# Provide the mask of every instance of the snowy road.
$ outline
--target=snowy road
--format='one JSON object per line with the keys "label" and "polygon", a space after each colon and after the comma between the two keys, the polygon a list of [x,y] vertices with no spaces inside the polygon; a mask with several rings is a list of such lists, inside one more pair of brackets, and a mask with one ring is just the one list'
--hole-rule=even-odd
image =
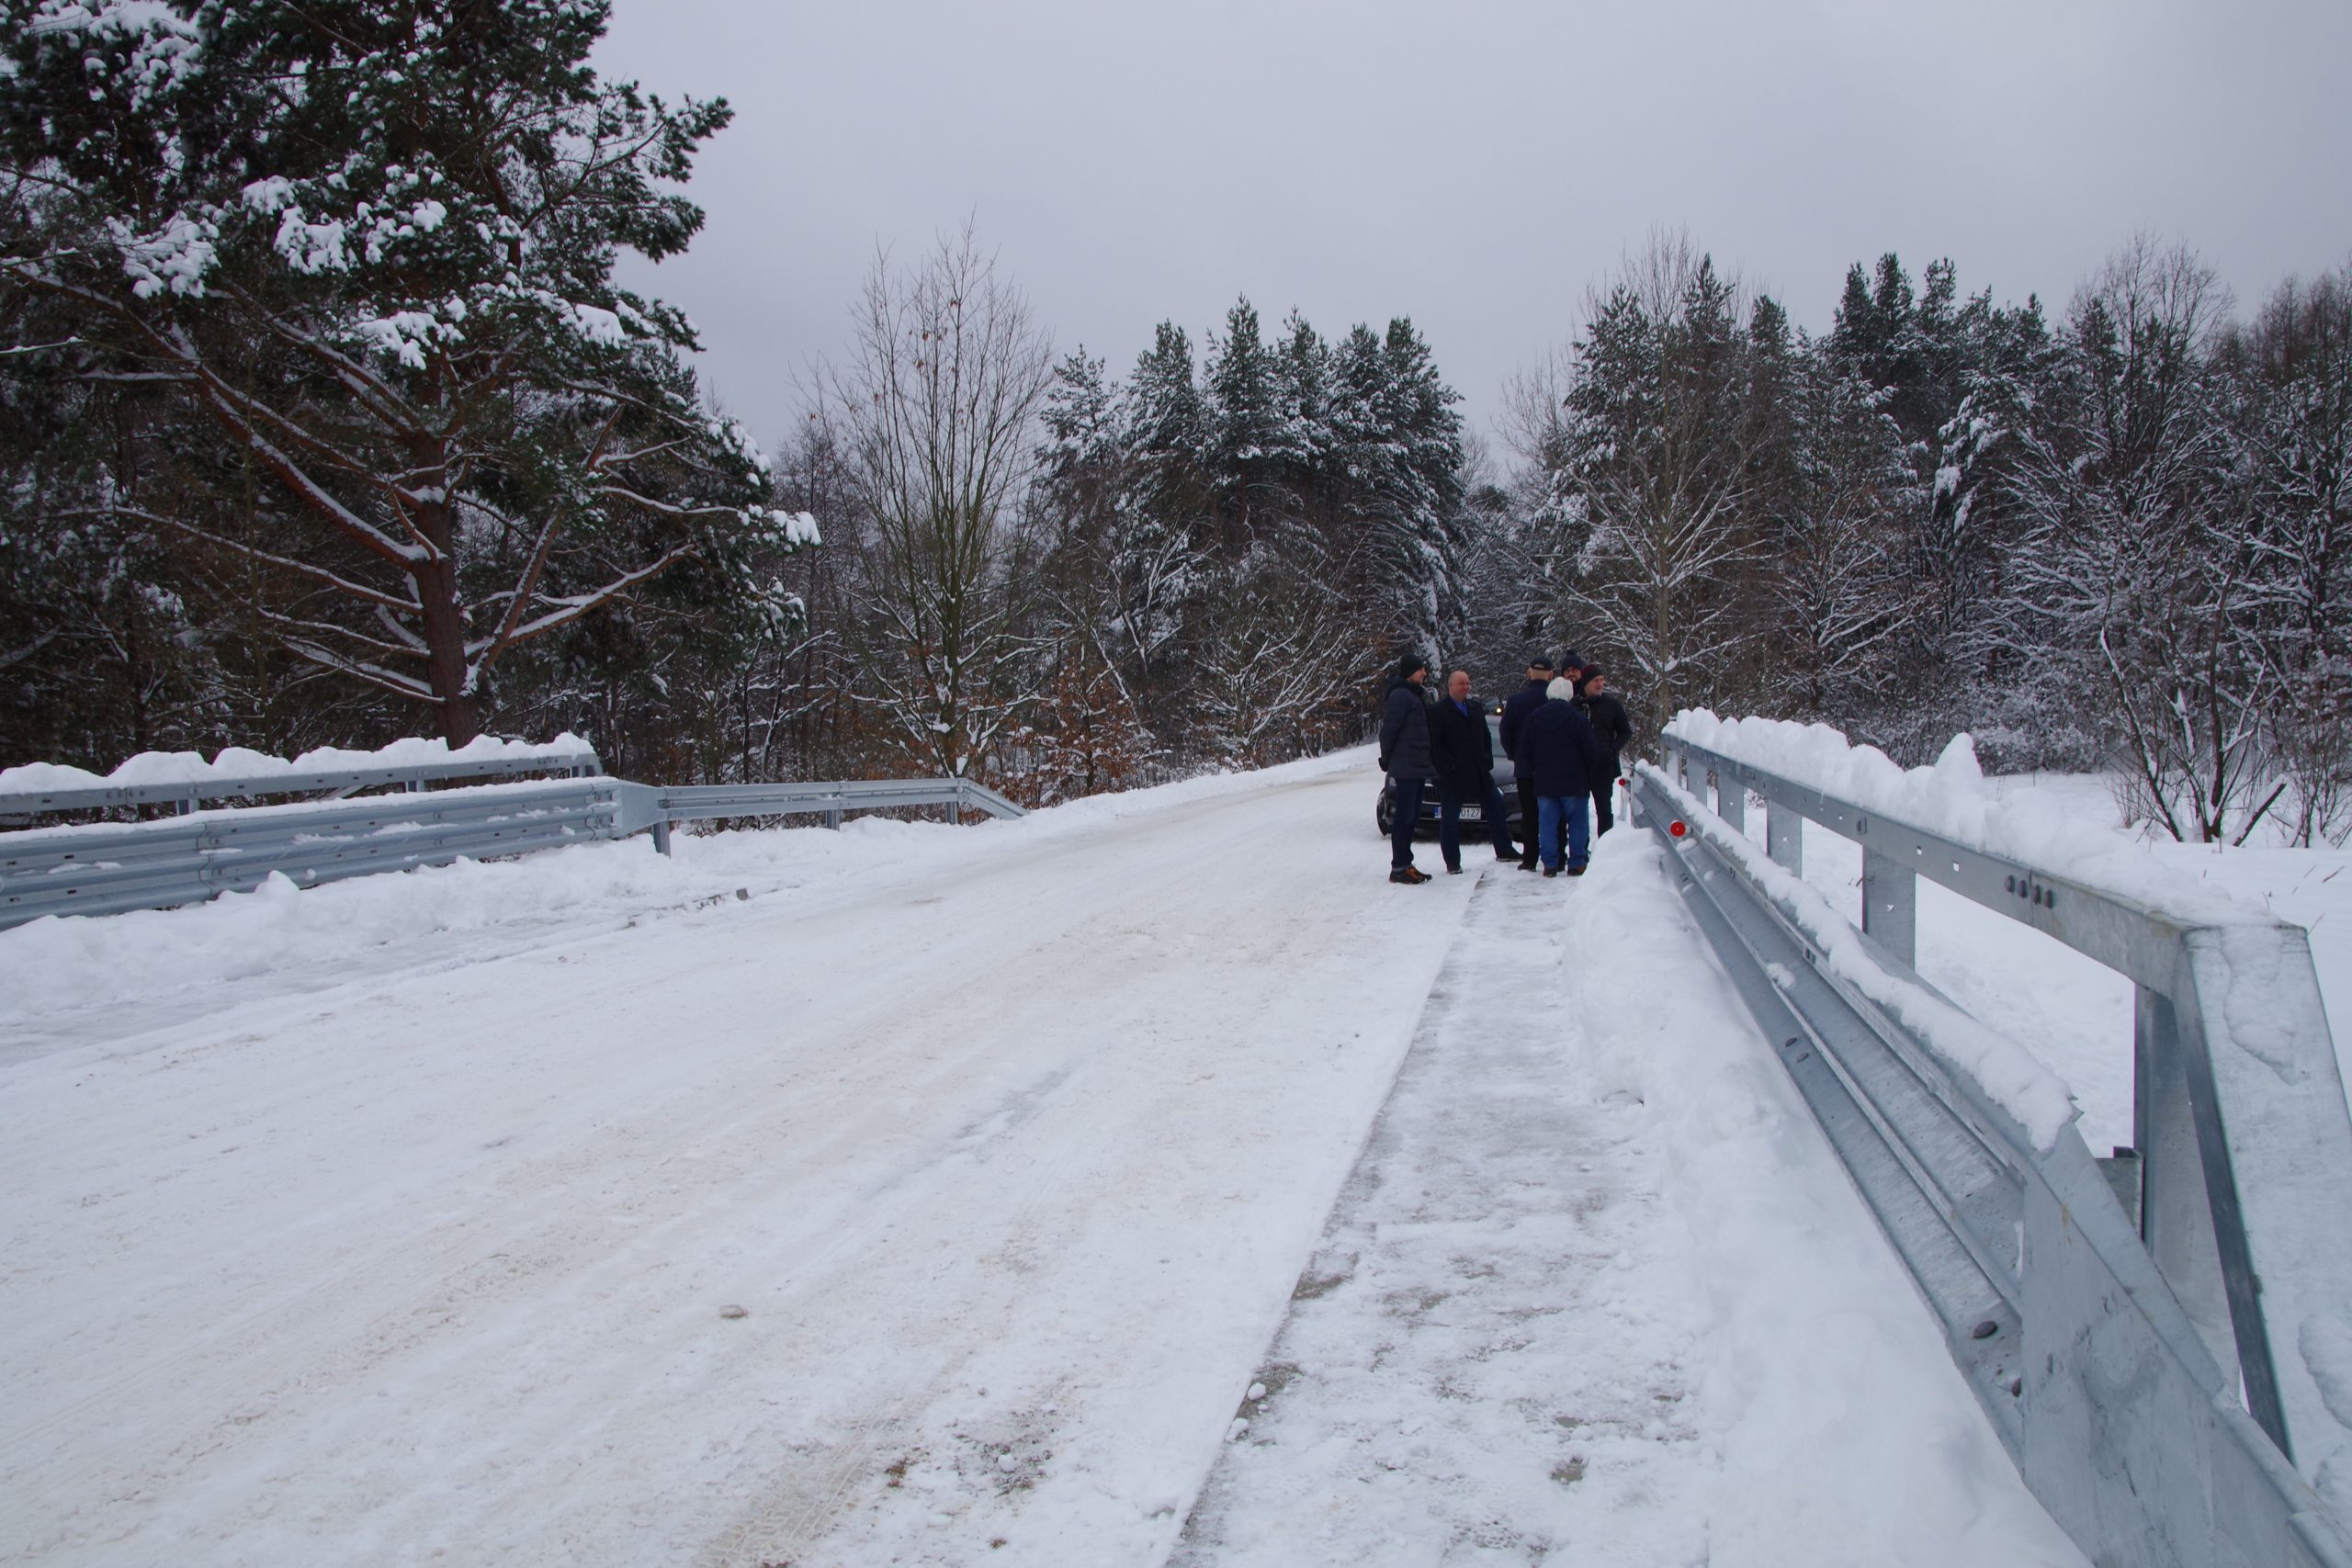
{"label": "snowy road", "polygon": [[[0,1080],[0,1561],[56,1564],[1159,1562],[1171,1551],[1326,1226],[1388,1223],[1334,1204],[1417,1032],[1478,878],[1391,889],[1367,820],[1374,779],[1359,756],[955,834],[902,829],[862,872],[617,919],[610,907],[485,939],[481,962],[455,961],[446,938],[373,953],[355,981],[268,975],[141,1003],[77,1044],[62,1013]],[[1585,1356],[1546,1364],[1580,1410],[1626,1395],[1660,1355],[1683,1358],[1684,1424],[1615,1484],[1598,1449],[1588,1497],[1703,1517],[1715,1549],[1821,1520],[1853,1455],[1879,1456],[1864,1478],[2007,1562],[2051,1561],[2048,1525],[2005,1471],[1902,1277],[1630,834],[1584,885],[1491,874],[1469,950],[1499,999],[1524,975],[1531,1008],[1487,1014],[1486,1028],[1544,1030],[1581,995],[1594,1015],[1534,1051],[1551,1068],[1503,1082],[1569,1100],[1488,1129],[1494,1154],[1558,1130],[1611,1201],[1576,1244],[1530,1254],[1498,1239],[1498,1275],[1557,1295]],[[1393,1562],[1470,1561],[1487,1547],[1444,1506]],[[1633,989],[1563,968],[1559,954],[1602,908],[1620,927],[1585,950]],[[1814,1562],[1911,1561],[1871,1531]],[[1507,897],[1541,952],[1514,953],[1485,900]],[[1632,1139],[1609,1132],[1623,1090],[1656,1103]],[[300,896],[320,917],[378,895],[356,884]],[[757,835],[846,856],[858,835]],[[1609,1347],[1631,1303],[1647,1315],[1625,1359]],[[1630,1542],[1690,1540],[1687,1519],[1626,1534]],[[1858,1342],[1860,1373],[1809,1375]],[[1697,1152],[1678,1155],[1678,1114],[1696,1114]],[[1779,1442],[1814,1450],[1778,1481]],[[1552,1518],[1521,1520],[1520,1562]]]}

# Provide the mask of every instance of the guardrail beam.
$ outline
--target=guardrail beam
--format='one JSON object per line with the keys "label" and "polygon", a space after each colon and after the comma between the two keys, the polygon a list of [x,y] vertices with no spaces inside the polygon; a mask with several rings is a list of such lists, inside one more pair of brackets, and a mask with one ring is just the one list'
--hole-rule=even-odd
{"label": "guardrail beam", "polygon": [[[2305,932],[2259,913],[2188,916],[1874,812],[1673,735],[1667,742],[1693,769],[1712,769],[1894,862],[2070,946],[2172,1000],[2198,1140],[2194,1160],[2150,1150],[2150,1179],[2176,1235],[2194,1202],[2173,1205],[2169,1186],[2188,1166],[2200,1172],[2230,1316],[2226,1358],[2244,1380],[2248,1407],[2281,1450],[2314,1467],[2341,1448],[2352,1453],[2352,1422],[2335,1412],[2309,1349],[2352,1335],[2352,1251],[2343,1233],[2352,1211],[2352,1122]],[[2211,1325],[2206,1279],[2192,1272],[2182,1288]]]}
{"label": "guardrail beam", "polygon": [[[2270,1056],[2267,1085],[2241,1081],[2253,1074],[2216,1015],[2232,986],[2297,987],[2293,952],[2240,934],[2259,954],[2216,952],[2216,932],[2192,931],[2181,964],[2210,971],[2177,982],[2202,1010],[2188,1016],[2155,989],[2143,994],[2139,1052],[2146,1061],[2135,1126],[2146,1156],[2144,1220],[2136,1224],[2071,1124],[2040,1148],[1965,1071],[1832,971],[1808,914],[1751,876],[1752,846],[1665,771],[1638,769],[1648,820],[1698,920],[1925,1297],[1946,1325],[1952,1355],[2034,1493],[2096,1563],[2173,1563],[2187,1568],[2352,1568],[2344,1526],[2294,1468],[2280,1431],[2324,1432],[2325,1411],[2298,1414],[2292,1380],[2273,1386],[2266,1321],[2325,1325],[2346,1303],[2329,1283],[2339,1262],[2321,1239],[2342,1230],[2344,1206],[2319,1204],[2298,1236],[2281,1233],[2278,1195],[2326,1190],[2310,1167],[2329,1165],[2332,1119],[2344,1115],[2340,1085],[2290,1049],[2324,1021],[2271,1014],[2243,997],[2239,1012]],[[1910,833],[1844,807],[1869,848],[1914,845]],[[1954,1333],[1954,1308],[1989,1286],[2009,1308]],[[2233,1140],[2208,1111],[2244,1103],[2263,1133]],[[1889,957],[1869,996],[1920,982]],[[2237,1197],[2258,1168],[2272,1201],[2239,1213]],[[1990,1179],[1962,1156],[1973,1145],[1997,1152],[2001,1176]],[[2256,1303],[2256,1261],[2274,1259]],[[1694,829],[1679,840],[1665,827],[1679,816]]]}
{"label": "guardrail beam", "polygon": [[482,779],[515,779],[536,774],[572,777],[600,775],[602,763],[593,750],[583,749],[518,758],[511,757],[268,774],[148,784],[99,785],[85,788],[0,793],[0,817],[36,816],[65,811],[146,806],[169,807],[177,815],[192,814],[204,800],[254,800],[269,796],[301,795],[345,795],[362,789],[396,785],[404,792],[421,791],[427,783]]}
{"label": "guardrail beam", "polygon": [[[0,928],[53,914],[109,913],[198,902],[224,890],[248,890],[279,871],[303,886],[371,873],[650,832],[657,852],[671,854],[676,822],[739,817],[819,814],[834,828],[847,810],[938,806],[1017,818],[1023,810],[1000,794],[967,780],[857,781],[661,788],[601,776],[590,755],[575,778],[433,794],[416,790],[357,800],[191,812],[156,822],[88,825],[0,833]],[[326,775],[263,780],[269,789],[335,785]],[[438,764],[413,772],[422,776],[471,764]],[[506,767],[539,769],[543,759]]]}

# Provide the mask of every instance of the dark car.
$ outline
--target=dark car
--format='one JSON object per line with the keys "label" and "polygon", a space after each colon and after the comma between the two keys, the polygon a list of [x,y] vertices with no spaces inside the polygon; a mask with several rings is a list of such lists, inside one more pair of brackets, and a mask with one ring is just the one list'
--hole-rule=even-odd
{"label": "dark car", "polygon": [[[1500,739],[1500,706],[1491,706],[1486,716],[1497,759],[1492,773],[1508,812],[1508,828],[1515,840],[1521,839],[1521,814],[1511,760],[1502,754]],[[1440,828],[1439,789],[1433,782],[1424,786],[1415,837],[1435,839]],[[1391,833],[1395,810],[1394,780],[1384,779],[1376,807],[1376,821],[1382,837]],[[1484,827],[1484,806],[1465,802],[1460,814],[1465,838],[1478,838]]]}

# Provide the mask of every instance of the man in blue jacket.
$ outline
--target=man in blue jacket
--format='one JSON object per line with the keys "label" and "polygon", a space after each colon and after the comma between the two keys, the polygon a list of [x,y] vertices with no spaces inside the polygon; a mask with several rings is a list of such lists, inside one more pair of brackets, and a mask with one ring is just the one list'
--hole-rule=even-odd
{"label": "man in blue jacket", "polygon": [[1503,704],[1500,741],[1505,754],[1513,760],[1514,778],[1521,807],[1521,827],[1523,847],[1519,864],[1521,870],[1534,871],[1538,865],[1537,837],[1538,805],[1532,778],[1518,761],[1520,731],[1526,718],[1547,699],[1546,689],[1556,672],[1548,658],[1539,656],[1529,660],[1526,683]]}
{"label": "man in blue jacket", "polygon": [[1436,776],[1428,705],[1423,691],[1428,673],[1428,660],[1409,652],[1401,657],[1387,687],[1379,738],[1379,758],[1383,769],[1394,782],[1391,882],[1413,886],[1431,879],[1414,865],[1412,845],[1424,788]]}
{"label": "man in blue jacket", "polygon": [[1566,869],[1571,876],[1584,875],[1589,850],[1587,811],[1590,792],[1607,766],[1606,752],[1587,717],[1573,705],[1577,689],[1567,679],[1555,679],[1547,689],[1547,699],[1519,726],[1516,761],[1533,782],[1537,798],[1540,850],[1544,876],[1556,876],[1563,868],[1563,829],[1566,838]]}

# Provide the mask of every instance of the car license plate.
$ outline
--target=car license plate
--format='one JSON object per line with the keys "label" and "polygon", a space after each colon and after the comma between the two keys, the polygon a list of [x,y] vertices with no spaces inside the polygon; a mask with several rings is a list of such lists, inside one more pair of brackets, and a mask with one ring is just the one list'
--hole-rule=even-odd
{"label": "car license plate", "polygon": [[1483,808],[1476,807],[1464,807],[1460,812],[1460,819],[1467,821],[1483,821]]}

